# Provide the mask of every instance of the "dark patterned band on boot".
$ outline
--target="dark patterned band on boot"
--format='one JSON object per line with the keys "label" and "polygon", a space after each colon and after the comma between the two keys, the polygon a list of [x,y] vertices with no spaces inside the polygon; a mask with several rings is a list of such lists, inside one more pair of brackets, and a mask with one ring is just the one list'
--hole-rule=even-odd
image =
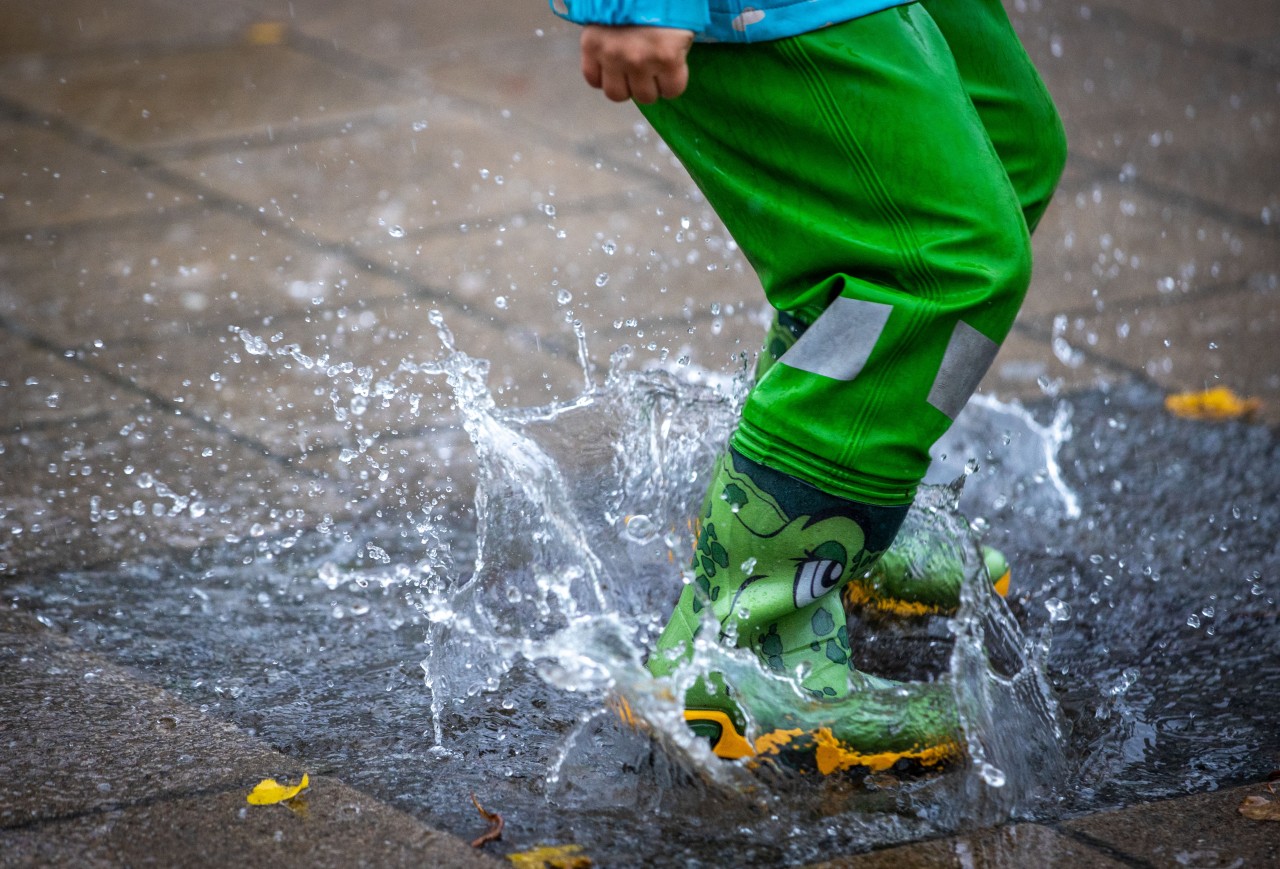
{"label": "dark patterned band on boot", "polygon": [[833,514],[848,516],[858,523],[865,536],[864,547],[871,552],[883,552],[890,547],[911,506],[880,506],[866,505],[829,494],[810,484],[746,458],[731,447],[729,453],[735,470],[750,477],[772,496],[787,514],[793,516],[810,516],[814,522]]}

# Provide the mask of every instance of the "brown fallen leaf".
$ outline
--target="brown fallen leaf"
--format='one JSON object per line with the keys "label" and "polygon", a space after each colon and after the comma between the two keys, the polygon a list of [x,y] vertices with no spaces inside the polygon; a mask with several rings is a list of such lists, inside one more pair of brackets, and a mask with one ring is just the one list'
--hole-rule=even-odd
{"label": "brown fallen leaf", "polygon": [[498,813],[488,811],[482,807],[474,793],[470,796],[473,803],[481,815],[490,825],[488,830],[470,843],[472,848],[482,848],[486,843],[500,839],[505,823],[503,817]]}
{"label": "brown fallen leaf", "polygon": [[1248,795],[1238,808],[1239,813],[1248,819],[1263,821],[1280,821],[1280,802],[1261,795]]}

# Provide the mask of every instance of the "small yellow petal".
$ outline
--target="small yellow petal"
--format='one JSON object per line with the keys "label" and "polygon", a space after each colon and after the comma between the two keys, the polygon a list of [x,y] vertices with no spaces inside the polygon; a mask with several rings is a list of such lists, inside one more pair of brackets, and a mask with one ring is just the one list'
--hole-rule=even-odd
{"label": "small yellow petal", "polygon": [[1182,393],[1166,397],[1165,406],[1171,413],[1185,418],[1215,420],[1247,417],[1259,411],[1262,403],[1256,398],[1243,399],[1227,387],[1217,387],[1206,391]]}
{"label": "small yellow petal", "polygon": [[285,786],[272,779],[265,779],[260,782],[247,797],[247,803],[255,805],[271,805],[291,800],[310,785],[308,775],[304,773],[300,782],[295,786]]}
{"label": "small yellow petal", "polygon": [[248,44],[258,46],[273,46],[282,44],[285,40],[286,34],[286,24],[276,21],[261,21],[250,25],[245,33],[245,39]]}
{"label": "small yellow petal", "polygon": [[594,865],[590,857],[582,853],[582,846],[575,844],[557,846],[543,846],[525,852],[509,854],[506,858],[518,869],[588,869]]}

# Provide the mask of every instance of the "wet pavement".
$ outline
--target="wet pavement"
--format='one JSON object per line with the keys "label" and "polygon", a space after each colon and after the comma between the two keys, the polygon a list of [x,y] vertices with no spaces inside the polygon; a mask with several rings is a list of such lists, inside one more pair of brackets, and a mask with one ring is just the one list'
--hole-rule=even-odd
{"label": "wet pavement", "polygon": [[[575,395],[583,382],[574,319],[598,370],[623,342],[644,358],[730,371],[762,336],[759,290],[745,263],[632,106],[610,105],[578,80],[575,34],[537,2],[248,1],[198,8],[173,0],[33,4],[2,0],[0,23],[0,587],[192,549],[214,537],[238,543],[371,516],[409,485],[424,502],[450,504],[467,492],[465,467],[444,475],[451,448],[432,412],[450,413],[445,395],[423,392],[420,415],[366,399],[362,370],[438,352],[431,312],[439,309],[469,355],[489,358],[499,402],[528,406]],[[1280,89],[1280,20],[1262,0],[1012,5],[1011,13],[1065,118],[1071,150],[1062,189],[1036,236],[1037,270],[1024,311],[981,391],[1027,401],[1138,385],[1172,393],[1224,385],[1261,401],[1260,424],[1280,424],[1280,164],[1275,160]],[[242,796],[261,777],[295,778],[307,764],[178,699],[146,669],[127,670],[42,624],[8,593],[0,620],[0,865],[258,860],[314,865],[485,862],[463,843],[334,780],[315,775],[306,811],[245,807]],[[1261,783],[1047,824],[1025,823],[838,860],[831,865],[1275,865],[1280,833],[1236,811]],[[340,456],[373,432],[389,460],[375,473]],[[332,372],[320,387],[309,361],[327,354]]]}

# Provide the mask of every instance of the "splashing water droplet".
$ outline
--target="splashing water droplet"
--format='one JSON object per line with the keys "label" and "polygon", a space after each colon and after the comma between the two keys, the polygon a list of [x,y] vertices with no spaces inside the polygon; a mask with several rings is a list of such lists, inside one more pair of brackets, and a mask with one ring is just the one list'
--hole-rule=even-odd
{"label": "splashing water droplet", "polygon": [[1057,598],[1051,598],[1045,602],[1045,606],[1048,611],[1050,620],[1054,622],[1064,622],[1069,620],[1071,616],[1071,608],[1069,604]]}
{"label": "splashing water droplet", "polygon": [[567,289],[560,289],[557,293],[556,300],[559,305],[566,305],[573,300],[573,294]]}
{"label": "splashing water droplet", "polygon": [[406,232],[402,226],[398,225],[392,225],[388,230],[388,235],[397,239],[405,237]]}
{"label": "splashing water droplet", "polygon": [[637,514],[627,518],[623,532],[623,537],[632,542],[642,544],[647,543],[655,539],[658,535],[657,527],[647,515]]}
{"label": "splashing water droplet", "polygon": [[238,334],[248,353],[259,356],[269,353],[269,346],[265,340],[244,330],[239,330]]}
{"label": "splashing water droplet", "polygon": [[598,274],[595,280],[595,285],[598,287],[603,287],[608,284],[610,277],[607,272],[603,272]]}
{"label": "splashing water droplet", "polygon": [[1112,696],[1120,696],[1126,693],[1140,678],[1140,671],[1136,668],[1132,667],[1124,670],[1121,675],[1111,687],[1107,688],[1106,692]]}
{"label": "splashing water droplet", "polygon": [[979,774],[986,783],[992,787],[999,788],[1003,787],[1006,783],[1006,777],[1004,771],[984,761],[979,765]]}
{"label": "splashing water droplet", "polygon": [[318,577],[325,585],[329,590],[336,590],[341,581],[341,573],[337,566],[331,562],[326,562],[320,566],[318,573]]}

